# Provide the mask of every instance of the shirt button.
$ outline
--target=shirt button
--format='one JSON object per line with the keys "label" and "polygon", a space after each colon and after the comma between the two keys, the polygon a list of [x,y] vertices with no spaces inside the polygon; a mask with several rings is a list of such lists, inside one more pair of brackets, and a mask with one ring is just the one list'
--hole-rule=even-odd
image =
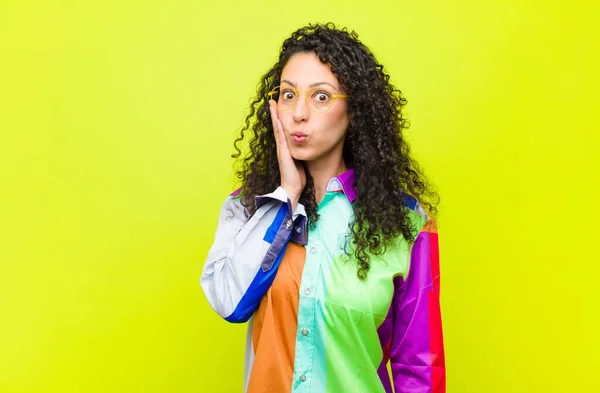
{"label": "shirt button", "polygon": [[301,331],[301,332],[303,336],[307,336],[309,332],[309,331],[307,328],[303,328]]}
{"label": "shirt button", "polygon": [[311,247],[309,251],[310,251],[311,254],[315,254],[316,253],[316,249],[315,247]]}
{"label": "shirt button", "polygon": [[287,228],[291,228],[293,224],[293,222],[290,218],[286,223],[287,224],[285,224]]}
{"label": "shirt button", "polygon": [[306,381],[306,376],[305,374],[301,374],[299,377],[300,381],[302,382]]}
{"label": "shirt button", "polygon": [[306,296],[307,295],[310,295],[311,293],[311,292],[310,288],[306,288],[304,292]]}

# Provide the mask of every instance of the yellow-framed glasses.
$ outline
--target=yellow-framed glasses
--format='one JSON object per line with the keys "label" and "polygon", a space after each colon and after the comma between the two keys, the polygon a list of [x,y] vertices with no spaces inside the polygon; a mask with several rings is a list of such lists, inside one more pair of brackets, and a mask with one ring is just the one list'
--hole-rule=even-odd
{"label": "yellow-framed glasses", "polygon": [[282,111],[290,111],[295,105],[300,92],[306,92],[306,103],[311,110],[317,113],[324,113],[330,110],[336,98],[348,98],[348,95],[334,94],[327,88],[320,86],[316,86],[307,90],[299,90],[287,85],[285,86],[278,86],[276,87],[268,93],[269,99],[273,99],[276,103],[277,110]]}

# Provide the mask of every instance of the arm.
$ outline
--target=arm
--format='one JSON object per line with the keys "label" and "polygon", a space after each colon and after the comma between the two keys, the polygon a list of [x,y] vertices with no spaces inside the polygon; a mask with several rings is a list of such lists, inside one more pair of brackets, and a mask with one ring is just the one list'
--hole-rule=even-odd
{"label": "arm", "polygon": [[439,257],[437,228],[434,219],[429,219],[420,232],[412,248],[409,270],[406,280],[398,280],[395,289],[393,303],[394,311],[392,340],[390,350],[390,358],[393,380],[396,393],[445,393],[445,364],[439,295]]}
{"label": "arm", "polygon": [[273,193],[255,197],[257,209],[254,215],[248,219],[244,214],[244,209],[239,200],[231,196],[227,198],[222,207],[214,241],[204,265],[200,281],[201,286],[210,305],[218,314],[230,322],[246,322],[257,308],[262,297],[274,280],[277,269],[290,239],[302,244],[306,242],[306,216],[303,205],[298,204],[292,214],[292,205],[287,193],[282,187],[278,187]]}

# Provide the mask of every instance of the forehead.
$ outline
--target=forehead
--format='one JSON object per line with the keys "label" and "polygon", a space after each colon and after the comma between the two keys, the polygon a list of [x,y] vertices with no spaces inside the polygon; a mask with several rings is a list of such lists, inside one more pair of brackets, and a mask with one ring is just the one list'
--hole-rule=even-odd
{"label": "forehead", "polygon": [[336,76],[332,73],[329,65],[322,63],[314,53],[310,52],[311,53],[297,53],[290,57],[283,69],[281,79],[290,81],[298,86],[298,88],[305,88],[309,85],[318,82],[326,82],[337,88],[339,84]]}

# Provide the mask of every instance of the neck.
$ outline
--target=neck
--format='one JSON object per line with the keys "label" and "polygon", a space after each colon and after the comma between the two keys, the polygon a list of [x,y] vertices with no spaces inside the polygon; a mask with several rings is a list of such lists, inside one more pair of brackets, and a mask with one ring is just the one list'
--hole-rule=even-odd
{"label": "neck", "polygon": [[326,187],[330,179],[341,174],[347,170],[347,168],[344,161],[341,156],[337,157],[331,157],[326,160],[315,160],[306,162],[306,166],[312,177],[314,182],[315,191],[315,195],[317,203],[321,201],[325,194]]}

